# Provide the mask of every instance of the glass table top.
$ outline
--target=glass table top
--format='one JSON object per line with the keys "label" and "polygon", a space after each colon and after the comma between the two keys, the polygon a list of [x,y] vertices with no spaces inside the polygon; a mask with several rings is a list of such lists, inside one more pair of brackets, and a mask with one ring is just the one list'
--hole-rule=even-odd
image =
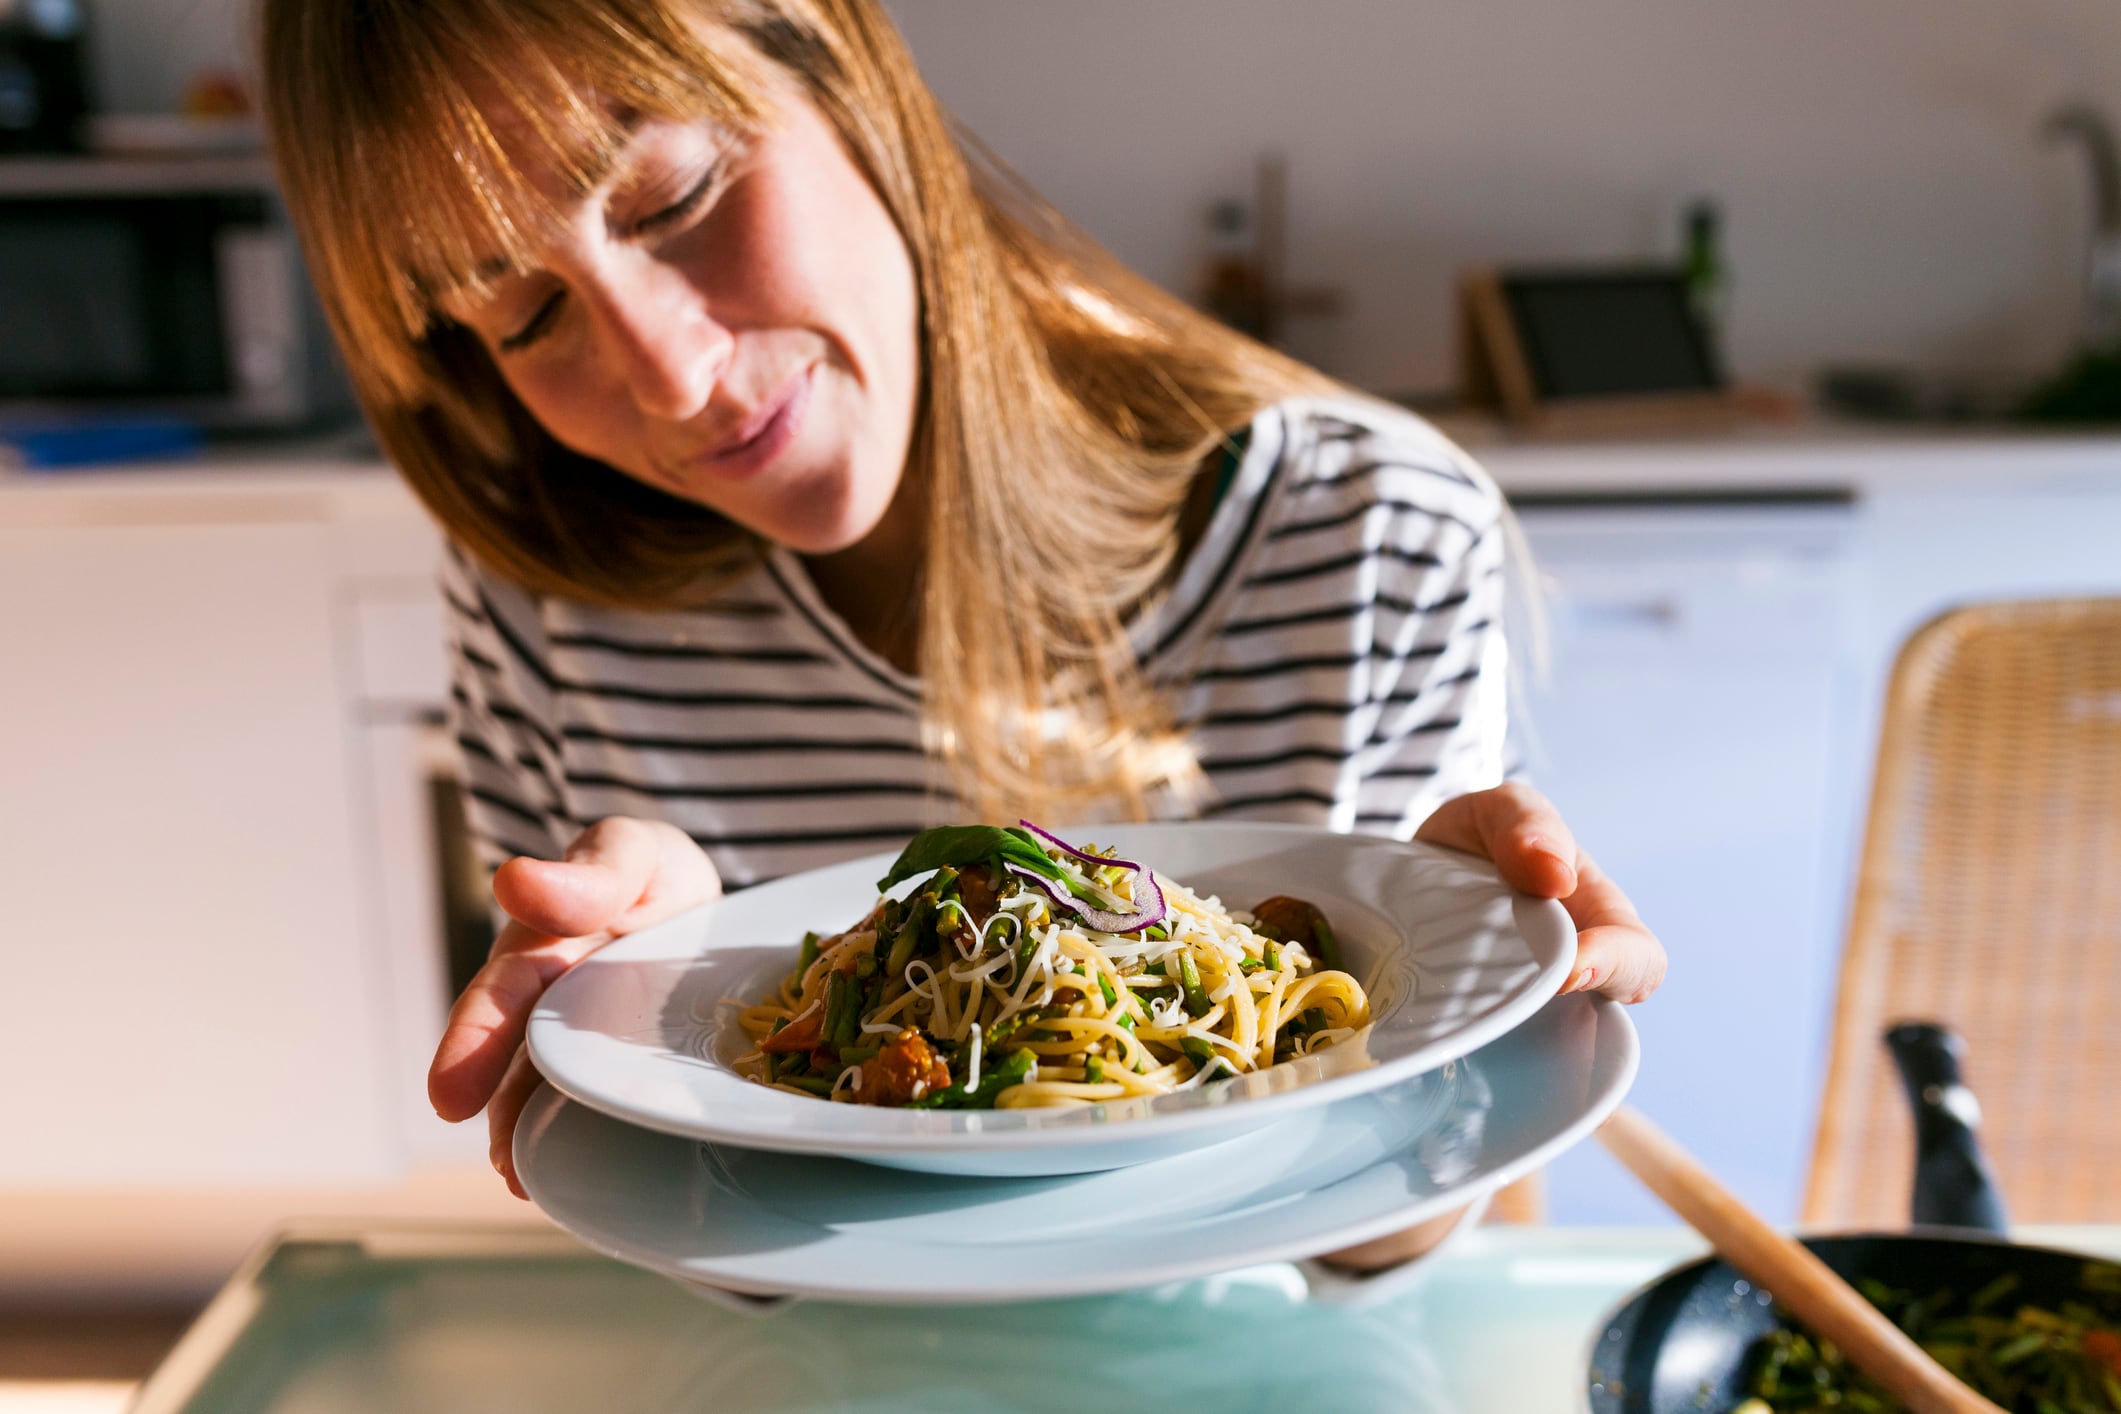
{"label": "glass table top", "polygon": [[[1704,1249],[1683,1229],[1628,1230],[1487,1227],[1470,1232],[1375,1300],[1315,1301],[1295,1267],[1277,1264],[1124,1296],[974,1307],[862,1307],[805,1302],[759,1312],[704,1298],[667,1280],[590,1253],[555,1233],[310,1228],[282,1235],[239,1272],[138,1395],[136,1414],[347,1414],[353,1411],[591,1410],[622,1414],[689,1414],[693,1411],[858,1411],[862,1414],[1173,1409],[1229,1414],[1380,1410],[1467,1414],[1577,1410],[1587,1345],[1602,1313],[1625,1293]],[[2121,1228],[2033,1230],[2034,1240],[2121,1256]]]}

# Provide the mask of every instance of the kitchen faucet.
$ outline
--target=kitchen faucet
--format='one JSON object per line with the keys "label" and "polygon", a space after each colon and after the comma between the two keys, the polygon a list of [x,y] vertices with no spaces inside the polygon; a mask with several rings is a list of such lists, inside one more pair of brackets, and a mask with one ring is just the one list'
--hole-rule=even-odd
{"label": "kitchen faucet", "polygon": [[2101,111],[2085,102],[2070,102],[2052,111],[2042,125],[2042,135],[2051,141],[2074,139],[2083,145],[2090,170],[2093,204],[2093,228],[2088,253],[2084,340],[2089,347],[2102,347],[2121,342],[2121,162],[2113,129]]}

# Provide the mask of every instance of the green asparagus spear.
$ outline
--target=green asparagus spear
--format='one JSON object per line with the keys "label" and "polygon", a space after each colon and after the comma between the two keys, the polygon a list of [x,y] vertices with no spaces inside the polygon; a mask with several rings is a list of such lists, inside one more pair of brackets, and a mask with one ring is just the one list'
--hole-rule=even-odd
{"label": "green asparagus spear", "polygon": [[909,1108],[973,1109],[993,1108],[995,1097],[1003,1090],[1028,1078],[1036,1065],[1036,1055],[1027,1049],[1017,1049],[985,1074],[977,1087],[968,1091],[960,1082],[909,1103]]}
{"label": "green asparagus spear", "polygon": [[1199,973],[1189,953],[1179,954],[1179,978],[1183,990],[1185,1009],[1190,1016],[1197,1017],[1205,1015],[1213,1006],[1203,987]]}
{"label": "green asparagus spear", "polygon": [[821,1040],[828,1044],[833,1042],[839,1033],[842,1015],[850,1006],[853,989],[848,977],[834,970],[828,975],[825,998],[825,1018],[821,1028]]}
{"label": "green asparagus spear", "polygon": [[1313,922],[1314,939],[1318,943],[1321,958],[1327,968],[1333,970],[1341,970],[1343,965],[1341,952],[1336,936],[1322,913],[1314,913]]}

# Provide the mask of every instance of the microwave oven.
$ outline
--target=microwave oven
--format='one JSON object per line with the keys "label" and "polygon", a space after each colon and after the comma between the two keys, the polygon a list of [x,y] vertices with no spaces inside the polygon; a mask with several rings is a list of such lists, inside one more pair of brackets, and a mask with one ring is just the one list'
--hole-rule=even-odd
{"label": "microwave oven", "polygon": [[0,158],[0,420],[139,414],[179,417],[214,431],[272,431],[324,427],[349,418],[353,402],[276,189],[270,164],[260,155],[154,158],[19,156]]}

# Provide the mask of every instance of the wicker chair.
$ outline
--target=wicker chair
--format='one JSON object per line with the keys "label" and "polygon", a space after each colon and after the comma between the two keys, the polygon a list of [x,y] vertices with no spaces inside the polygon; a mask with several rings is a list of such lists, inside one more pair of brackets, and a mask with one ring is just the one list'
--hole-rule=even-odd
{"label": "wicker chair", "polygon": [[1938,1019],[1967,1039],[1966,1078],[1986,1111],[1981,1133],[2014,1222],[2121,1221],[2121,600],[2063,600],[1988,605],[1952,611],[1919,630],[1903,648],[1891,679],[1868,829],[1842,970],[1830,1066],[1804,1214],[1807,1225],[1897,1227],[1906,1224],[1912,1169],[1912,1123],[1880,1034],[1893,1019]]}

